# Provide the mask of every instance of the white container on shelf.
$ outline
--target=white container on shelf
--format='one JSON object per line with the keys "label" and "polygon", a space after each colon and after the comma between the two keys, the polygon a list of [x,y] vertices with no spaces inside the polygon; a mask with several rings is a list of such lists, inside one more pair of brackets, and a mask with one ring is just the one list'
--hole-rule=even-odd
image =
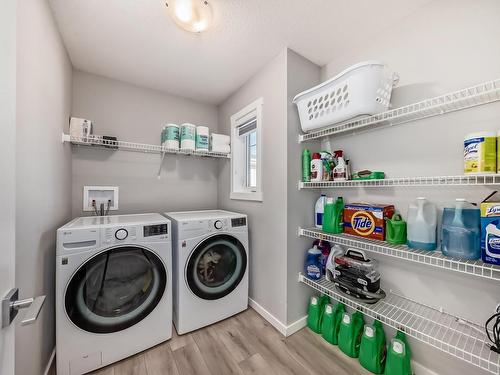
{"label": "white container on shelf", "polygon": [[295,96],[293,102],[297,105],[302,129],[305,132],[336,124],[359,116],[376,114],[385,111],[389,108],[392,89],[399,79],[398,75],[389,71],[385,65],[378,61],[366,61],[354,65],[332,78],[318,85]]}
{"label": "white container on shelf", "polygon": [[195,125],[189,123],[185,123],[181,125],[180,132],[180,146],[181,150],[195,150],[196,127]]}
{"label": "white container on shelf", "polygon": [[161,139],[163,148],[164,147],[170,149],[175,149],[173,150],[179,149],[180,141],[179,126],[175,124],[169,123],[163,129]]}

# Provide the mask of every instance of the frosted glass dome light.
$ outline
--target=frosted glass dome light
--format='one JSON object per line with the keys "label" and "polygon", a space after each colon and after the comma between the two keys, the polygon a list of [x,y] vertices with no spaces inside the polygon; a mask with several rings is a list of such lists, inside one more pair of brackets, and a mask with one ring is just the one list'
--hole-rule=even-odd
{"label": "frosted glass dome light", "polygon": [[212,18],[212,10],[208,0],[167,0],[166,5],[169,14],[179,27],[190,32],[199,33],[206,30],[210,25]]}

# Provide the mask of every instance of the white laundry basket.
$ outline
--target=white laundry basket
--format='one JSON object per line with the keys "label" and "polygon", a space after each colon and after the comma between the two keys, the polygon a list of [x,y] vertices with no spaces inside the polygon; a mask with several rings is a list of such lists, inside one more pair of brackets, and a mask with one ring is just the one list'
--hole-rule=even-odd
{"label": "white laundry basket", "polygon": [[391,73],[384,64],[378,61],[367,61],[351,66],[336,76],[318,85],[295,96],[293,102],[297,104],[302,130],[306,132],[343,122],[358,116],[373,115],[385,111],[389,108],[392,89],[399,79],[396,73]]}

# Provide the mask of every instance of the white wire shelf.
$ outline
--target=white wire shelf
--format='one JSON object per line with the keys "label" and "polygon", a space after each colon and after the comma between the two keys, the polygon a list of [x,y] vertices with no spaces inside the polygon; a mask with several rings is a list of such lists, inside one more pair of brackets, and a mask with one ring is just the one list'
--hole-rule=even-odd
{"label": "white wire shelf", "polygon": [[316,182],[299,182],[299,189],[343,188],[373,188],[396,187],[402,187],[449,186],[477,186],[500,185],[500,174],[491,174],[487,175],[466,175],[444,176],[418,177],[403,177],[369,180],[326,181]]}
{"label": "white wire shelf", "polygon": [[62,141],[71,143],[78,146],[97,147],[112,151],[117,150],[151,153],[162,154],[167,154],[190,155],[203,157],[228,158],[231,156],[225,153],[209,151],[186,150],[180,149],[171,149],[163,147],[160,145],[147,144],[130,142],[118,140],[118,141],[103,140],[102,137],[94,135],[83,137],[71,137],[70,135],[62,133]]}
{"label": "white wire shelf", "polygon": [[429,266],[493,280],[500,281],[500,267],[485,263],[479,260],[463,260],[444,256],[440,251],[431,251],[411,249],[404,245],[392,245],[383,241],[361,238],[356,236],[345,234],[330,234],[314,228],[307,229],[299,228],[299,235],[315,239],[325,240],[340,245],[396,258]]}
{"label": "white wire shelf", "polygon": [[354,133],[359,130],[366,130],[380,126],[397,125],[426,118],[466,109],[500,100],[500,79],[497,79],[464,89],[428,99],[384,112],[375,115],[353,120],[308,133],[299,135],[299,143],[310,140],[335,135],[339,135],[345,133]]}
{"label": "white wire shelf", "polygon": [[389,292],[385,298],[372,305],[353,301],[337,291],[334,284],[323,278],[318,281],[312,281],[300,273],[299,281],[332,298],[354,309],[361,311],[364,315],[374,318],[391,327],[403,331],[409,336],[451,355],[496,375],[500,375],[500,356],[494,352],[490,350],[484,328],[477,324],[473,323],[431,307],[416,302],[408,298]]}

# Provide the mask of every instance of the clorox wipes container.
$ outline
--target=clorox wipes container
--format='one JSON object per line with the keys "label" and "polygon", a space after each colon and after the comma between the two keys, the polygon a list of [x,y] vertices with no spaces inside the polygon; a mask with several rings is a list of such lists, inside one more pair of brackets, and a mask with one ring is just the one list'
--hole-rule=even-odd
{"label": "clorox wipes container", "polygon": [[483,132],[472,133],[467,135],[464,140],[464,174],[492,174],[497,172],[497,156],[496,152],[497,134],[494,132],[483,131]]}

